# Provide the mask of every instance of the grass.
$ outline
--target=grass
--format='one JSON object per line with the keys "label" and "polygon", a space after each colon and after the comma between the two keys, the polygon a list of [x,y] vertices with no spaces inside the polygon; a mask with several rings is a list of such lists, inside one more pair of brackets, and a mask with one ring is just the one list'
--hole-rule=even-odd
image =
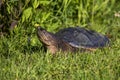
{"label": "grass", "polygon": [[97,51],[93,52],[86,52],[70,53],[66,54],[66,55],[60,52],[59,52],[54,56],[49,53],[50,52],[45,53],[40,47],[41,47],[41,45],[34,33],[31,39],[35,39],[36,44],[33,42],[30,43],[32,44],[28,44],[28,36],[23,33],[25,33],[25,29],[24,31],[23,28],[21,33],[11,33],[11,35],[7,37],[1,37],[0,44],[1,46],[0,51],[0,79],[3,80],[36,80],[47,79],[52,80],[56,79],[61,80],[103,80],[120,80],[120,63],[119,65],[120,57],[120,48],[119,43],[120,45],[120,40],[118,37],[114,42],[112,39],[110,47],[107,47],[103,49],[98,49]]}
{"label": "grass", "polygon": [[97,50],[96,52],[92,53],[87,53],[89,52],[84,53],[80,53],[74,54],[68,53],[70,54],[65,55],[61,53],[59,53],[55,56],[52,55],[48,53],[46,54],[42,52],[35,52],[32,54],[26,53],[26,55],[18,51],[12,51],[15,53],[8,56],[7,57],[1,56],[0,65],[0,72],[3,72],[0,74],[0,78],[3,80],[20,80],[18,79],[25,80],[33,80],[50,79],[50,80],[57,79],[65,79],[70,80],[68,79],[74,80],[78,79],[89,80],[89,79],[96,80],[119,80],[120,72],[120,66],[119,62],[120,58],[120,52],[119,50],[117,51],[110,49],[107,49],[103,50]]}
{"label": "grass", "polygon": [[[95,3],[95,0],[91,1],[92,0],[87,0],[79,2],[79,0],[71,1],[73,0],[64,0],[63,2],[59,1],[53,1],[55,2],[47,1],[48,0],[43,1],[35,0],[33,4],[37,4],[39,1],[40,8],[37,13],[37,10],[36,12],[37,5],[35,5],[34,6],[34,10],[30,7],[26,9],[23,13],[22,17],[19,22],[19,23],[14,30],[10,32],[10,35],[2,36],[0,34],[0,80],[120,80],[120,26],[120,17],[116,17],[114,16],[114,12],[119,10],[119,5],[114,5],[115,1],[116,0],[112,0],[109,4],[111,4],[108,8],[108,4],[109,0],[107,0],[104,2],[99,1]],[[59,52],[55,55],[51,55],[48,51],[46,52],[42,49],[42,45],[37,38],[35,29],[32,25],[36,23],[37,23],[48,30],[48,31],[55,32],[62,28],[70,26],[83,25],[82,27],[86,27],[87,28],[92,29],[103,34],[107,33],[111,35],[110,42],[110,46],[102,49],[97,49],[97,51],[93,52],[84,52],[70,53],[64,54],[61,52]],[[27,4],[26,2],[26,6],[23,8],[26,8]],[[84,6],[85,2],[87,2],[86,5],[85,4]],[[31,9],[34,12],[32,13]],[[27,12],[31,12],[30,14]],[[31,17],[29,16],[32,15]],[[26,19],[27,16],[27,21]]]}

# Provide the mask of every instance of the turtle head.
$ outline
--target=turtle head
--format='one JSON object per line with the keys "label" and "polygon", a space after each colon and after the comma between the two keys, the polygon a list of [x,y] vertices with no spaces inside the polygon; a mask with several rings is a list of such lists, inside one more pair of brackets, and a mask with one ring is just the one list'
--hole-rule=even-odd
{"label": "turtle head", "polygon": [[51,33],[40,27],[37,27],[37,33],[39,40],[43,43],[48,46],[53,46],[57,43],[57,39],[55,35],[52,33]]}

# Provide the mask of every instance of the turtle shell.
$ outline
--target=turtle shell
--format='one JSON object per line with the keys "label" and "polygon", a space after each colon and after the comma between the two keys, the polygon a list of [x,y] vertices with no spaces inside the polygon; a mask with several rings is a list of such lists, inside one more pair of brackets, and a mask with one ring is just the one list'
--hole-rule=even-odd
{"label": "turtle shell", "polygon": [[70,27],[68,28],[62,29],[54,35],[58,36],[57,37],[70,44],[71,46],[79,48],[100,48],[105,46],[109,43],[109,39],[105,36],[101,34],[91,30],[88,30],[84,28],[78,27],[76,27],[72,28],[74,27]]}

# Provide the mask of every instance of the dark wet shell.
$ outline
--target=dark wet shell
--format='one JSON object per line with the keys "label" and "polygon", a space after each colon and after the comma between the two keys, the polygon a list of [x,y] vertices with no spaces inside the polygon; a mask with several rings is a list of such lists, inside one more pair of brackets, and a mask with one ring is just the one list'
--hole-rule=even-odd
{"label": "dark wet shell", "polygon": [[106,46],[109,42],[109,39],[105,36],[94,31],[85,29],[86,28],[74,27],[76,28],[68,27],[70,28],[66,28],[61,30],[55,34],[55,35],[64,41],[67,42],[74,47],[81,48],[81,47],[92,48],[98,48]]}

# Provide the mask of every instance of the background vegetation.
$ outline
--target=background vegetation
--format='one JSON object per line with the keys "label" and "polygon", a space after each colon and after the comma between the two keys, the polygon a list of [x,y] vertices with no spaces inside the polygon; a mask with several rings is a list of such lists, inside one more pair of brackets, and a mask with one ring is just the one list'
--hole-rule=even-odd
{"label": "background vegetation", "polygon": [[[56,79],[61,80],[65,79],[70,80],[120,80],[120,45],[120,1],[118,0],[62,0],[8,0],[0,0],[0,80],[39,80],[43,79],[44,80],[49,79],[51,80]],[[47,30],[54,33],[55,32],[62,28],[73,26],[71,27],[79,26],[91,29],[106,35],[110,37],[110,47],[107,47],[103,49],[98,49],[97,51],[93,52],[79,52],[75,54],[73,53],[64,54],[60,52],[59,52],[54,56],[49,53],[50,52],[46,52],[42,49],[42,45],[39,41],[36,36],[35,26],[36,24],[41,26]]]}

